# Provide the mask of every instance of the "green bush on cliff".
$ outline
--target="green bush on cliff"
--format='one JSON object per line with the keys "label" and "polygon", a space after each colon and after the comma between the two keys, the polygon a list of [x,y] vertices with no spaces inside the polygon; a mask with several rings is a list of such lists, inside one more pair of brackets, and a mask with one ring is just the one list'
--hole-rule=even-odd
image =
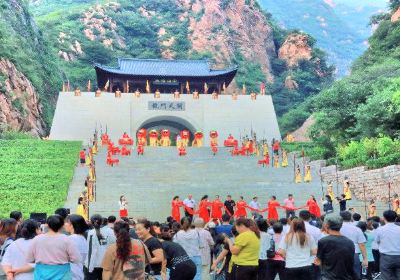
{"label": "green bush on cliff", "polygon": [[346,145],[338,145],[337,151],[341,166],[345,168],[350,168],[365,165],[371,168],[378,168],[394,164],[400,164],[400,140],[381,135],[377,138],[365,138],[359,141],[352,141]]}

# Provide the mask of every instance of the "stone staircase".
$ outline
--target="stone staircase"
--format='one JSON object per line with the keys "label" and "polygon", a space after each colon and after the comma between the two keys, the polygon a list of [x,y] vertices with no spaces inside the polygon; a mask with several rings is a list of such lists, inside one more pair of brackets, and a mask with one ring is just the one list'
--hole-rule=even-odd
{"label": "stone staircase", "polygon": [[[134,153],[129,157],[118,157],[121,163],[117,166],[110,167],[105,164],[106,151],[103,147],[96,156],[97,168],[97,201],[91,204],[90,214],[98,213],[102,215],[118,215],[118,202],[120,195],[125,195],[129,203],[129,215],[136,218],[145,216],[152,220],[164,221],[171,213],[171,201],[174,195],[179,195],[183,200],[190,192],[197,202],[203,195],[208,194],[211,200],[218,194],[223,199],[230,193],[235,201],[242,194],[248,203],[254,196],[258,196],[260,204],[264,206],[271,195],[276,195],[281,204],[290,192],[294,195],[297,207],[303,205],[309,198],[310,194],[314,194],[319,200],[322,196],[321,184],[317,169],[312,170],[313,179],[311,183],[294,184],[293,179],[293,164],[291,160],[288,168],[263,168],[257,165],[258,157],[232,157],[227,148],[221,148],[217,155],[213,156],[209,148],[188,148],[188,155],[180,158],[175,147],[164,148],[160,147],[146,147],[144,156],[139,157]],[[78,196],[83,188],[83,183],[87,172],[85,167],[77,167],[74,178],[71,184],[67,200],[65,206],[75,211]],[[348,207],[355,207],[360,214],[364,215],[364,201],[352,201],[348,202]],[[378,205],[381,213],[383,205]],[[338,212],[338,205],[334,208]]]}

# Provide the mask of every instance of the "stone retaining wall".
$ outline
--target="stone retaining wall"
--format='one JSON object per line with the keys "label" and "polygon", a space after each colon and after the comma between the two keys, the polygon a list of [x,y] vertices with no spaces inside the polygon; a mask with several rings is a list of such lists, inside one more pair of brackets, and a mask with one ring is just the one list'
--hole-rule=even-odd
{"label": "stone retaining wall", "polygon": [[379,169],[369,170],[364,166],[341,171],[341,170],[336,171],[336,166],[334,165],[324,167],[325,163],[324,161],[315,161],[310,164],[321,171],[322,180],[327,184],[331,181],[334,187],[334,191],[336,194],[336,183],[338,180],[339,188],[339,192],[342,192],[343,188],[343,182],[346,176],[349,181],[352,192],[355,197],[360,200],[364,200],[364,189],[363,184],[365,187],[365,197],[367,200],[374,199],[377,201],[387,202],[389,198],[389,182],[390,184],[390,194],[392,199],[394,193],[400,194],[400,165],[395,165],[389,166]]}

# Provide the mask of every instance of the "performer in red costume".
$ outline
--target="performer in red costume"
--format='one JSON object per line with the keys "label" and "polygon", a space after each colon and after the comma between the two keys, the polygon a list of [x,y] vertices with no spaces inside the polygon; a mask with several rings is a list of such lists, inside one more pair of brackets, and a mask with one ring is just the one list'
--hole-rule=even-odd
{"label": "performer in red costume", "polygon": [[254,145],[253,140],[249,140],[248,150],[247,151],[247,155],[253,155],[254,153]]}
{"label": "performer in red costume", "polygon": [[278,213],[276,207],[278,207],[280,206],[279,202],[276,201],[276,196],[271,196],[271,198],[268,202],[268,219],[269,221],[274,220],[276,220],[275,221],[279,219]]}
{"label": "performer in red costume", "polygon": [[208,195],[204,195],[201,200],[199,204],[199,217],[203,219],[204,221],[204,222],[208,223],[210,219],[209,206],[211,206],[210,202],[208,200]]}
{"label": "performer in red costume", "polygon": [[247,203],[243,200],[243,196],[240,196],[240,198],[237,202],[236,205],[237,209],[234,215],[237,218],[243,217],[247,217],[247,214],[246,209]]}
{"label": "performer in red costume", "polygon": [[143,139],[140,139],[138,142],[137,150],[137,154],[139,155],[143,155],[144,154],[144,150],[145,142]]}
{"label": "performer in red costume", "polygon": [[127,156],[131,155],[131,153],[130,149],[129,149],[124,145],[121,150],[121,155],[123,156]]}
{"label": "performer in red costume", "polygon": [[101,137],[102,145],[108,145],[109,141],[110,141],[109,137],[107,133],[103,133]]}
{"label": "performer in red costume", "polygon": [[121,145],[133,145],[133,138],[132,140],[126,132],[125,131],[122,137],[123,138],[120,138],[118,142],[120,146]]}
{"label": "performer in red costume", "polygon": [[212,131],[210,131],[210,144],[212,152],[214,156],[217,154],[218,150],[218,132],[214,130]]}
{"label": "performer in red costume", "polygon": [[172,212],[171,215],[175,221],[180,222],[180,207],[183,206],[183,202],[179,199],[179,196],[175,196],[172,201],[171,204],[172,208]]}
{"label": "performer in red costume", "polygon": [[184,145],[183,144],[182,142],[181,145],[178,149],[178,155],[181,156],[185,156],[187,155],[187,151]]}
{"label": "performer in red costume", "polygon": [[315,195],[311,195],[309,200],[308,200],[306,205],[308,206],[309,210],[310,213],[316,217],[319,218],[321,217],[321,212],[317,202],[314,196]]}
{"label": "performer in red costume", "polygon": [[224,204],[220,199],[219,195],[217,195],[216,194],[215,199],[212,203],[212,207],[211,208],[212,210],[211,215],[212,219],[215,219],[222,220],[222,210],[221,210],[224,206]]}

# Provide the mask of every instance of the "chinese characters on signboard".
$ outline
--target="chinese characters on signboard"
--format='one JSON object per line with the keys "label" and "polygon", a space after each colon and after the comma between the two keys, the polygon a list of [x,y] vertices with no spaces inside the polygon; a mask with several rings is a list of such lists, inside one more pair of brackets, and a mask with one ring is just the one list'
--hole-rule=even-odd
{"label": "chinese characters on signboard", "polygon": [[154,110],[173,111],[185,111],[185,102],[167,101],[149,101],[148,105],[148,109],[150,110]]}

